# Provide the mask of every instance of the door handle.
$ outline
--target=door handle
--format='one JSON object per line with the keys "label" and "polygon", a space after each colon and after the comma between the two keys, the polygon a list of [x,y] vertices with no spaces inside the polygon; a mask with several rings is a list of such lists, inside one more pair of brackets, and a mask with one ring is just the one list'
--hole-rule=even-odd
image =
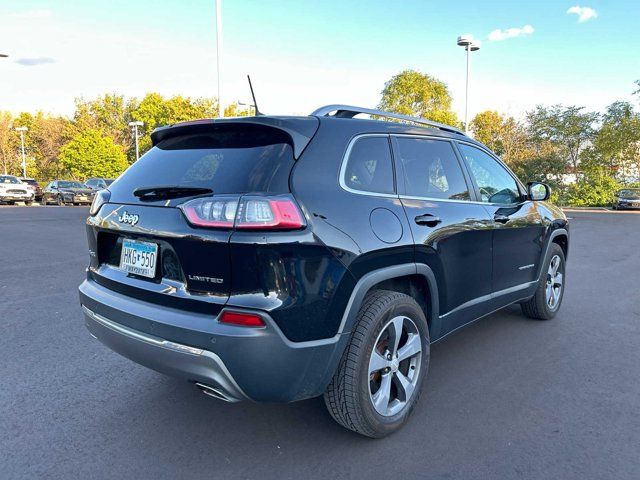
{"label": "door handle", "polygon": [[415,223],[419,225],[425,225],[430,227],[434,227],[443,221],[441,218],[434,216],[430,214],[424,214],[415,217]]}
{"label": "door handle", "polygon": [[497,215],[494,215],[494,221],[499,223],[506,224],[510,219],[508,216],[499,214],[495,214]]}

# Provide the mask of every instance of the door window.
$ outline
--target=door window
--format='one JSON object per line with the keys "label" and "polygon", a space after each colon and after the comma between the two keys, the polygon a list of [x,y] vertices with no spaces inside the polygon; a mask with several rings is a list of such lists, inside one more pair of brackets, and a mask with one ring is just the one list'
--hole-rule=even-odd
{"label": "door window", "polygon": [[345,170],[344,179],[345,185],[350,189],[367,192],[394,194],[394,186],[393,169],[388,137],[361,137],[352,146]]}
{"label": "door window", "polygon": [[511,204],[519,202],[521,197],[516,181],[511,175],[499,162],[483,151],[477,148],[464,144],[459,144],[460,149],[468,164],[472,175],[477,185],[483,202],[498,204]]}
{"label": "door window", "polygon": [[407,137],[397,137],[399,159],[403,168],[404,176],[405,194],[409,196],[457,200],[470,200],[469,191],[460,165],[450,142],[423,138]]}

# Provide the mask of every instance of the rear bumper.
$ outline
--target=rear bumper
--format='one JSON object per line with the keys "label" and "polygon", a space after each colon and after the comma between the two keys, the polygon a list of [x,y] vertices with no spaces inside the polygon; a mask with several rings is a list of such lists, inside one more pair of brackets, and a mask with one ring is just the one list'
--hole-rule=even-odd
{"label": "rear bumper", "polygon": [[615,206],[619,209],[640,209],[640,200],[636,200],[638,201],[628,202],[616,202]]}
{"label": "rear bumper", "polygon": [[317,396],[324,392],[336,368],[348,339],[348,334],[310,342],[290,342],[279,330],[271,318],[264,312],[254,312],[261,315],[267,326],[259,329],[220,324],[216,316],[183,311],[149,303],[114,292],[88,279],[80,285],[79,292],[86,325],[91,334],[114,351],[140,364],[165,374],[212,387],[229,401],[250,400],[265,402],[289,402]]}
{"label": "rear bumper", "polygon": [[202,349],[192,347],[169,341],[128,328],[95,313],[83,305],[86,327],[93,336],[114,351],[138,363],[171,376],[183,377],[208,385],[215,385],[225,400],[235,402],[247,398],[235,381],[220,358],[212,352]]}

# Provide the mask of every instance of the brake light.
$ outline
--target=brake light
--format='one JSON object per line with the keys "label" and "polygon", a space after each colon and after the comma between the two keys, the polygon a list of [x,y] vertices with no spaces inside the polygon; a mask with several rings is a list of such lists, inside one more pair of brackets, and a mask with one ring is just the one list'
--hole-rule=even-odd
{"label": "brake light", "polygon": [[89,212],[91,216],[95,216],[99,211],[102,206],[109,201],[110,197],[110,191],[105,189],[99,191],[95,194],[90,208],[90,212]]}
{"label": "brake light", "polygon": [[232,228],[254,230],[289,230],[302,228],[306,225],[299,208],[289,196],[265,197],[252,196],[234,197],[218,197],[214,196],[194,199],[180,206],[190,224],[200,227],[219,228]]}
{"label": "brake light", "polygon": [[233,325],[249,327],[265,327],[266,325],[260,316],[255,314],[235,312],[229,311],[224,311],[219,319],[220,323],[232,324]]}

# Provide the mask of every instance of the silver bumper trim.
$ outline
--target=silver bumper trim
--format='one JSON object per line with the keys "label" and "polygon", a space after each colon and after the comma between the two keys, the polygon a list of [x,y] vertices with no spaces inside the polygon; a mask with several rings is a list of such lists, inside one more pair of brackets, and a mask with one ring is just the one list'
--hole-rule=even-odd
{"label": "silver bumper trim", "polygon": [[169,375],[182,378],[211,387],[222,392],[224,399],[230,402],[236,402],[248,398],[237,384],[219,356],[210,351],[170,341],[141,332],[122,325],[92,311],[82,304],[86,325],[91,335],[116,352],[142,365]]}

